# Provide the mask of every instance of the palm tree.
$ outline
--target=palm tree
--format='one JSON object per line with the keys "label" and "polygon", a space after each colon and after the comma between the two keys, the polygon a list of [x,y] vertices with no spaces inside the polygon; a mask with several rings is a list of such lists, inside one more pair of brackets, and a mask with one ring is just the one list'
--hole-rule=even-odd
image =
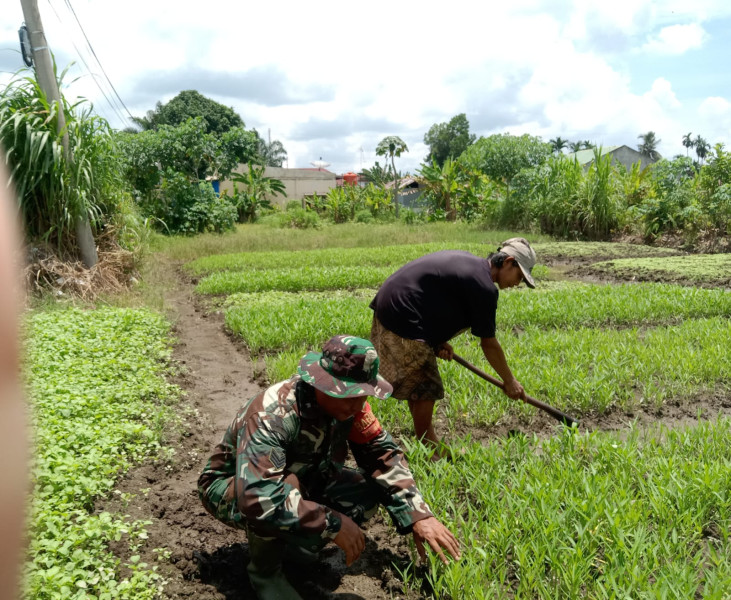
{"label": "palm tree", "polygon": [[595,147],[594,143],[588,140],[584,140],[580,142],[582,146],[583,149],[592,149]]}
{"label": "palm tree", "polygon": [[703,138],[699,134],[693,142],[693,144],[700,163],[702,164],[711,148],[710,144]]}
{"label": "palm tree", "polygon": [[647,133],[638,135],[638,139],[642,140],[638,147],[638,151],[642,154],[650,158],[655,161],[659,160],[661,156],[657,149],[657,145],[662,141],[656,138],[656,134],[652,131],[648,131]]}
{"label": "palm tree", "polygon": [[569,144],[569,148],[573,154],[580,151],[583,149],[583,142],[579,141],[580,142],[570,142]]}
{"label": "palm tree", "polygon": [[558,154],[563,152],[561,151],[568,146],[568,141],[558,136],[556,138],[549,140],[549,144],[551,144],[553,152]]}
{"label": "palm tree", "polygon": [[394,176],[394,191],[393,200],[395,207],[395,215],[399,217],[398,190],[398,175],[395,168],[394,157],[400,157],[403,152],[408,152],[408,147],[404,141],[398,136],[388,136],[380,141],[376,148],[376,154],[379,156],[390,157]]}
{"label": "palm tree", "polygon": [[694,147],[695,143],[693,139],[692,138],[692,132],[689,132],[683,136],[682,141],[683,146],[686,148],[686,156],[688,156],[688,150],[693,147]]}
{"label": "palm tree", "polygon": [[287,152],[282,143],[278,140],[270,141],[268,143],[263,139],[259,137],[258,144],[258,153],[264,166],[281,167],[288,156]]}
{"label": "palm tree", "polygon": [[386,164],[385,167],[381,166],[377,160],[371,169],[363,169],[362,174],[364,179],[380,188],[385,187],[386,183],[392,178],[390,165]]}

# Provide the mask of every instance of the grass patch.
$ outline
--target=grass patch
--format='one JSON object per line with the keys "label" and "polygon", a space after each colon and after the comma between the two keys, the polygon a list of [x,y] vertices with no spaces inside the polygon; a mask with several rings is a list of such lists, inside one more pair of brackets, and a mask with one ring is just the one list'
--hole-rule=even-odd
{"label": "grass patch", "polygon": [[703,289],[657,283],[610,285],[602,285],[567,282],[545,282],[533,290],[522,287],[501,292],[497,318],[499,326],[506,329],[534,326],[546,328],[571,326],[606,327],[649,326],[674,323],[689,319],[719,316],[731,317],[731,294],[718,289]]}
{"label": "grass patch", "polygon": [[295,293],[283,292],[270,292],[255,294],[234,294],[224,302],[226,327],[242,338],[253,354],[263,351],[277,351],[307,344],[321,343],[340,332],[369,337],[372,312],[368,306],[376,290],[367,289],[348,292],[338,290],[326,293],[312,292]]}
{"label": "grass patch", "polygon": [[[635,409],[641,405],[656,407],[669,399],[679,400],[692,398],[701,392],[731,389],[731,354],[726,350],[731,334],[731,319],[718,317],[684,322],[677,325],[650,328],[606,329],[574,328],[546,329],[530,327],[519,333],[497,334],[512,369],[529,394],[570,413],[582,414],[606,411],[616,406],[625,409]],[[449,420],[461,418],[476,424],[496,424],[506,413],[535,412],[532,407],[509,400],[495,387],[483,382],[458,364],[439,362],[449,402],[447,408],[452,412]],[[455,350],[474,364],[486,364],[478,345],[470,336],[464,335],[454,341]]]}
{"label": "grass patch", "polygon": [[[32,408],[35,443],[33,472],[34,486],[31,507],[29,558],[25,580],[25,596],[36,599],[65,598],[107,598],[152,599],[160,592],[160,582],[154,568],[139,562],[120,565],[107,546],[112,541],[126,540],[132,549],[144,539],[146,522],[130,521],[122,515],[92,514],[95,500],[110,492],[117,478],[135,463],[160,452],[164,425],[175,418],[170,403],[179,396],[178,388],[166,382],[170,355],[169,326],[162,318],[147,311],[127,309],[60,309],[29,315],[27,326],[27,379]],[[119,576],[122,568],[132,573],[126,577]]]}
{"label": "grass patch", "polygon": [[[263,251],[297,251],[339,247],[345,248],[364,247],[377,247],[398,244],[404,245],[440,242],[454,242],[460,244],[485,244],[496,249],[498,244],[511,237],[524,234],[507,231],[486,230],[480,226],[443,222],[408,226],[400,223],[388,224],[365,224],[361,223],[327,224],[317,230],[278,229],[261,224],[238,225],[234,232],[223,234],[204,234],[194,237],[153,235],[151,243],[154,250],[164,253],[174,260],[188,262],[208,255]],[[551,237],[540,234],[529,234],[529,239],[533,242],[551,241]]]}

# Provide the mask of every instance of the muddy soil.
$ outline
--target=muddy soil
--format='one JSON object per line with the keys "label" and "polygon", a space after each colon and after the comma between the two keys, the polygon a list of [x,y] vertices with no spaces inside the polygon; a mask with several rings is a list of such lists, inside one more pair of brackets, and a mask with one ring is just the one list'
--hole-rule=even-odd
{"label": "muddy soil", "polygon": [[[175,460],[142,465],[129,472],[110,499],[101,502],[96,509],[123,513],[134,519],[150,520],[149,540],[136,551],[144,562],[156,565],[166,581],[165,596],[171,599],[232,600],[254,597],[245,570],[248,559],[246,534],[221,525],[203,509],[197,497],[196,480],[210,452],[243,402],[258,392],[264,384],[260,368],[252,362],[245,348],[225,333],[222,314],[201,305],[193,293],[193,284],[180,274],[176,286],[167,292],[166,303],[175,318],[176,345],[173,358],[184,368],[177,382],[185,391],[180,410],[184,418],[184,430],[170,433],[170,444],[175,450]],[[410,536],[398,536],[384,512],[370,522],[366,532],[367,544],[361,558],[349,567],[345,566],[342,552],[333,545],[326,547],[316,565],[303,568],[291,566],[287,572],[290,579],[305,600],[337,598],[378,600],[395,598],[414,600],[430,597],[426,582],[420,592],[404,589],[398,572],[409,567],[411,560]],[[583,415],[581,429],[626,430],[631,424],[646,426],[662,423],[671,426],[688,426],[700,418],[711,419],[720,414],[731,414],[731,398],[721,393],[698,398],[693,401],[629,414],[621,412],[595,416]],[[456,424],[451,429],[453,435],[471,435],[473,440],[488,441],[495,438],[519,434],[551,435],[559,425],[547,415],[539,412],[530,418],[520,418],[489,428],[469,428]],[[121,543],[113,549],[122,559],[129,557],[128,543]],[[438,411],[436,425],[442,435],[448,433]]]}

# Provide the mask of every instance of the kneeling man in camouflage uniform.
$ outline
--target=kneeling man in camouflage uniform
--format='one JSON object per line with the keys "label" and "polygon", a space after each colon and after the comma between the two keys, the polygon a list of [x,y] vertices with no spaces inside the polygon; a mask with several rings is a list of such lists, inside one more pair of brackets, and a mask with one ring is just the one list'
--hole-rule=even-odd
{"label": "kneeling man in camouflage uniform", "polygon": [[[365,537],[358,525],[370,519],[380,503],[387,509],[399,534],[413,533],[419,555],[424,558],[424,541],[447,563],[443,548],[455,559],[460,556],[458,541],[450,531],[435,518],[417,488],[402,450],[379,424],[367,401],[367,397],[388,398],[393,388],[378,373],[379,357],[369,340],[343,335],[331,338],[320,352],[309,352],[301,360],[293,378],[275,384],[243,405],[214,451],[198,481],[199,496],[206,510],[223,523],[247,531],[251,560],[247,569],[258,598],[300,598],[282,574],[282,557],[292,554],[313,556],[330,541],[343,549],[347,566],[357,559],[365,547]],[[349,447],[359,469],[344,467]]]}

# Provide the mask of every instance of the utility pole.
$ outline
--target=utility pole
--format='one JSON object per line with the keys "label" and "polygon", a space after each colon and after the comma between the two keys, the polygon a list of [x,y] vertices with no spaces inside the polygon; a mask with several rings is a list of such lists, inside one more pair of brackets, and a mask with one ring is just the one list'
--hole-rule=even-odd
{"label": "utility pole", "polygon": [[[70,164],[74,161],[70,148],[63,107],[60,101],[60,94],[57,81],[53,69],[53,63],[50,51],[45,36],[36,0],[21,0],[21,4],[25,21],[28,31],[34,67],[38,83],[50,104],[54,103],[58,105],[58,116],[57,131],[62,134],[62,143],[66,162]],[[75,224],[76,235],[82,261],[87,268],[93,267],[99,261],[94,240],[87,213],[76,215]]]}

